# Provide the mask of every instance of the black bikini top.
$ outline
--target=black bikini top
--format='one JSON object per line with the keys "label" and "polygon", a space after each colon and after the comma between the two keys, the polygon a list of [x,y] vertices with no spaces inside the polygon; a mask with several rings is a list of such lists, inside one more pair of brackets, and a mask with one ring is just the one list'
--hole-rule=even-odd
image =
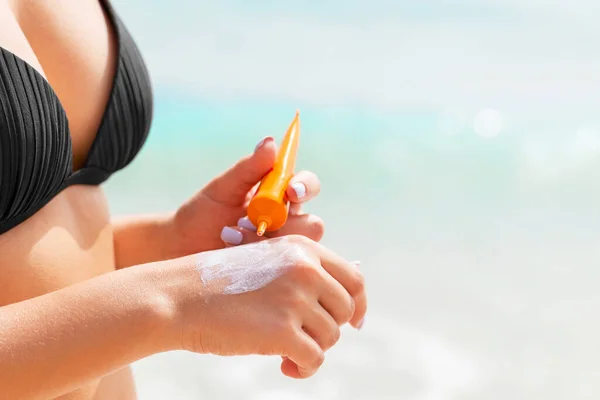
{"label": "black bikini top", "polygon": [[34,214],[68,186],[78,184],[97,185],[105,181],[113,173],[123,168],[131,162],[141,149],[149,132],[153,111],[151,83],[142,58],[131,36],[108,2],[102,1],[114,29],[118,45],[118,63],[110,96],[99,128],[84,166],[78,171],[73,171],[72,146],[68,122],[65,111],[48,81],[30,65],[14,54],[0,47],[0,234],[8,231]]}

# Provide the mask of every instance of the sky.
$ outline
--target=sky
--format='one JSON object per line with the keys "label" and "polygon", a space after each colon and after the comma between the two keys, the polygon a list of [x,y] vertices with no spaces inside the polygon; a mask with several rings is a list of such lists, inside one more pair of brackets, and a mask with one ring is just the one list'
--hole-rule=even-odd
{"label": "sky", "polygon": [[[600,176],[598,170],[600,155],[600,48],[600,3],[594,0],[456,0],[293,1],[189,0],[171,1],[113,0],[116,8],[139,45],[147,61],[159,100],[172,95],[226,108],[231,104],[292,104],[304,109],[326,110],[332,118],[344,118],[353,113],[387,116],[386,122],[377,128],[372,117],[364,135],[379,135],[375,147],[376,158],[392,171],[406,168],[416,145],[418,128],[408,142],[398,128],[389,127],[398,115],[427,112],[438,117],[437,131],[450,136],[467,130],[481,137],[496,140],[495,150],[504,164],[518,157],[518,172],[526,182],[563,184],[567,178],[587,187]],[[432,157],[458,157],[444,138],[428,138]],[[461,139],[463,157],[484,156],[486,149],[466,140]]]}
{"label": "sky", "polygon": [[152,75],[158,85],[190,91],[199,96],[217,99],[247,98],[285,99],[327,106],[345,104],[391,110],[410,107],[479,107],[484,104],[517,110],[524,107],[530,112],[566,108],[579,113],[600,101],[600,28],[594,22],[600,15],[600,5],[595,1],[487,0],[444,1],[440,0],[382,1],[218,1],[115,1],[116,7],[138,41],[152,68]]}

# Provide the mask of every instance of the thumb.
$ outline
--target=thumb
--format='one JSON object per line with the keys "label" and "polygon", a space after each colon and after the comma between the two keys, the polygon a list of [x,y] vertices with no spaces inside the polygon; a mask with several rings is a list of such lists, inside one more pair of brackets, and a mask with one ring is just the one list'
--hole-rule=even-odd
{"label": "thumb", "polygon": [[254,153],[241,159],[233,166],[210,182],[203,190],[204,194],[215,201],[232,206],[241,206],[245,201],[248,193],[272,168],[276,158],[277,146],[272,137],[267,137],[260,142],[256,147]]}

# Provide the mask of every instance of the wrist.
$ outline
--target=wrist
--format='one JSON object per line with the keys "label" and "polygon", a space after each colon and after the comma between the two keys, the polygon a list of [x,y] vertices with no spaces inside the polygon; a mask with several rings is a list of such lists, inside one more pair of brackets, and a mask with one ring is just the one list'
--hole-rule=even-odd
{"label": "wrist", "polygon": [[158,325],[163,327],[160,341],[167,350],[190,350],[189,339],[186,334],[190,329],[189,325],[195,325],[194,320],[202,319],[201,315],[206,298],[204,288],[197,272],[197,255],[193,255],[144,265],[141,269],[147,269],[152,278],[157,307],[154,314]]}
{"label": "wrist", "polygon": [[149,325],[153,327],[151,332],[153,341],[155,345],[154,353],[181,349],[182,304],[183,292],[186,278],[180,273],[176,260],[169,260],[140,265],[135,268],[143,277],[136,279],[136,285],[141,285],[146,289],[143,294],[143,306],[148,315]]}

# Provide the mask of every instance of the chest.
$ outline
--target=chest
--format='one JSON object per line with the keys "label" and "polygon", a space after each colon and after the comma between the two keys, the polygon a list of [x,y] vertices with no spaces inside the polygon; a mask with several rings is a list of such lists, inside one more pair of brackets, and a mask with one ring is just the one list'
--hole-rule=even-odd
{"label": "chest", "polygon": [[73,166],[76,170],[82,167],[93,143],[109,98],[118,60],[118,46],[115,28],[101,3],[97,0],[39,0],[33,1],[13,0],[15,17],[27,41],[31,47],[42,69],[42,73],[58,97],[68,119],[73,152]]}
{"label": "chest", "polygon": [[149,132],[153,111],[151,84],[143,59],[132,37],[107,0],[13,0],[13,26],[0,25],[0,99],[3,103],[0,109],[0,225],[0,234],[19,224],[37,212],[67,187],[74,185],[98,185],[131,162],[141,149]]}

